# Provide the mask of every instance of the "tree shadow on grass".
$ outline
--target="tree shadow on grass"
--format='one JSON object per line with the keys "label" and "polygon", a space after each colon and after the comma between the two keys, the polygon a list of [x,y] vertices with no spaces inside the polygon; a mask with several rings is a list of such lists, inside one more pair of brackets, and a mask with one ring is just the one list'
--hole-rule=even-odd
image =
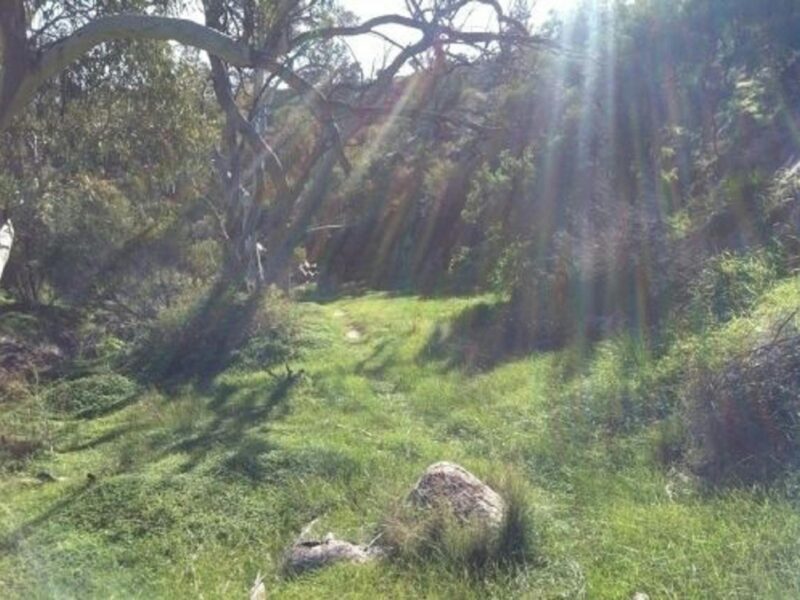
{"label": "tree shadow on grass", "polygon": [[[273,381],[259,380],[249,385],[218,384],[206,406],[212,413],[211,418],[200,425],[184,428],[179,424],[166,428],[162,436],[148,440],[149,447],[148,460],[153,463],[173,454],[186,455],[186,460],[179,468],[177,474],[186,474],[205,464],[216,454],[221,454],[221,461],[208,473],[223,479],[242,480],[255,484],[267,483],[273,475],[268,457],[280,449],[264,435],[269,424],[287,413],[291,389],[302,382],[297,374],[293,377],[275,377]],[[138,475],[125,468],[86,476],[86,481],[68,491],[37,514],[0,535],[0,553],[17,553],[20,545],[52,521],[60,520],[79,511],[92,498],[103,495],[107,485],[114,485],[120,475]],[[117,427],[91,440],[65,449],[70,452],[90,450],[116,442],[133,432],[144,431],[149,425],[137,423]]]}
{"label": "tree shadow on grass", "polygon": [[[22,523],[0,538],[0,554],[6,553],[10,554],[16,550],[17,546],[33,533],[36,528],[50,521],[69,509],[72,505],[81,500],[92,486],[92,482],[87,479],[86,482],[70,492],[65,496],[56,501],[38,515]],[[48,483],[43,485],[53,485]]]}
{"label": "tree shadow on grass", "polygon": [[[84,442],[67,445],[58,448],[58,453],[64,453],[79,452],[94,449],[100,446],[114,442],[132,433],[145,431],[148,425],[140,423],[129,423],[114,428],[90,440]],[[66,434],[72,433],[67,430]]]}
{"label": "tree shadow on grass", "polygon": [[354,373],[361,376],[365,376],[371,378],[382,378],[390,367],[398,363],[397,353],[400,340],[394,339],[384,339],[379,342],[367,357],[360,360],[354,368]]}
{"label": "tree shadow on grass", "polygon": [[328,289],[322,289],[312,286],[307,286],[293,289],[293,298],[299,302],[306,302],[324,305],[340,302],[346,300],[356,300],[371,296],[390,299],[401,298],[413,298],[421,301],[441,299],[466,298],[472,297],[465,292],[444,290],[429,292],[412,287],[407,288],[377,287],[361,282],[351,282]]}
{"label": "tree shadow on grass", "polygon": [[191,312],[183,322],[155,334],[133,359],[133,368],[145,381],[169,388],[174,388],[188,382],[194,382],[207,387],[218,374],[230,365],[235,353],[247,339],[264,296],[260,290],[245,294],[227,282],[219,282]]}
{"label": "tree shadow on grass", "polygon": [[417,358],[418,363],[433,361],[441,362],[443,370],[461,369],[471,372],[481,372],[490,370],[506,362],[523,357],[537,351],[542,352],[557,350],[564,347],[566,340],[561,339],[531,336],[528,328],[521,325],[508,304],[498,303],[480,303],[466,309],[453,320],[438,324]]}
{"label": "tree shadow on grass", "polygon": [[[161,456],[176,453],[189,455],[186,461],[181,467],[180,472],[187,473],[198,467],[215,451],[234,452],[233,457],[253,454],[252,441],[247,435],[254,429],[262,429],[271,422],[286,415],[289,409],[288,401],[290,389],[299,383],[300,376],[288,376],[276,377],[271,387],[262,382],[246,387],[224,383],[217,386],[208,407],[214,414],[209,422],[198,429],[193,427],[184,432],[176,430],[168,443],[164,444],[161,449]],[[245,473],[251,477],[257,473],[251,472]],[[236,462],[235,458],[231,464],[235,466]]]}

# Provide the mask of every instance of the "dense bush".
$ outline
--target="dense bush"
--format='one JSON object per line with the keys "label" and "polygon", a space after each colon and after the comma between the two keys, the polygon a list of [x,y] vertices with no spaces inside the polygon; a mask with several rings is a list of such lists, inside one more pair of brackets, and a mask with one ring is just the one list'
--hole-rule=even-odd
{"label": "dense bush", "polygon": [[49,390],[45,396],[46,403],[51,409],[60,413],[83,418],[88,418],[103,414],[124,404],[133,398],[137,391],[137,384],[120,374],[110,374],[94,375],[74,380],[61,382]]}
{"label": "dense bush", "polygon": [[766,344],[728,359],[720,368],[697,368],[690,379],[684,416],[689,439],[689,462],[696,473],[714,482],[736,479],[745,482],[765,479],[792,464],[800,455],[800,335],[794,333],[786,338]]}

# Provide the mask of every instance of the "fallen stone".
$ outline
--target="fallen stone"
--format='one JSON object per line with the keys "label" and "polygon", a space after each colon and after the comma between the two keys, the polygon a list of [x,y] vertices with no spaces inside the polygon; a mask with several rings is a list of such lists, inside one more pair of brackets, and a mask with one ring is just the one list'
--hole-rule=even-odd
{"label": "fallen stone", "polygon": [[286,570],[296,574],[325,567],[344,562],[358,564],[364,564],[376,558],[381,553],[376,549],[370,548],[365,546],[357,545],[335,538],[331,533],[322,540],[297,541],[289,551],[286,562]]}
{"label": "fallen stone", "polygon": [[417,506],[426,508],[444,506],[450,509],[457,518],[463,521],[481,522],[497,528],[502,522],[505,511],[505,503],[500,495],[471,473],[459,465],[447,462],[440,462],[428,467],[410,494],[410,501]]}
{"label": "fallen stone", "polygon": [[362,336],[361,332],[356,329],[352,329],[347,332],[345,336],[347,340],[353,342],[357,342],[361,340]]}
{"label": "fallen stone", "polygon": [[263,578],[259,572],[256,578],[252,587],[249,592],[249,600],[267,600],[267,596],[266,587]]}

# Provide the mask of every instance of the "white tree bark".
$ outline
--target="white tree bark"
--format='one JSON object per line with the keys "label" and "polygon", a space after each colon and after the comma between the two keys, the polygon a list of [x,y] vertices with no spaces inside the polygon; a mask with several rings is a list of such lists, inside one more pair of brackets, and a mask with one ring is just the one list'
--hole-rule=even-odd
{"label": "white tree bark", "polygon": [[14,239],[14,229],[10,218],[0,229],[0,282],[2,279],[3,272],[9,258]]}

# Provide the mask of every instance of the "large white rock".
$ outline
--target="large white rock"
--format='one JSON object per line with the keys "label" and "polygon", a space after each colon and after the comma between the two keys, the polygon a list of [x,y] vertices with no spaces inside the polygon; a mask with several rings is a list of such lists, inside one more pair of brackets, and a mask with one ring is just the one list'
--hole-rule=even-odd
{"label": "large white rock", "polygon": [[410,499],[415,505],[425,507],[447,506],[459,520],[465,521],[482,522],[492,526],[499,526],[502,522],[505,511],[505,503],[500,495],[490,487],[464,468],[454,463],[440,462],[428,467],[411,492]]}

